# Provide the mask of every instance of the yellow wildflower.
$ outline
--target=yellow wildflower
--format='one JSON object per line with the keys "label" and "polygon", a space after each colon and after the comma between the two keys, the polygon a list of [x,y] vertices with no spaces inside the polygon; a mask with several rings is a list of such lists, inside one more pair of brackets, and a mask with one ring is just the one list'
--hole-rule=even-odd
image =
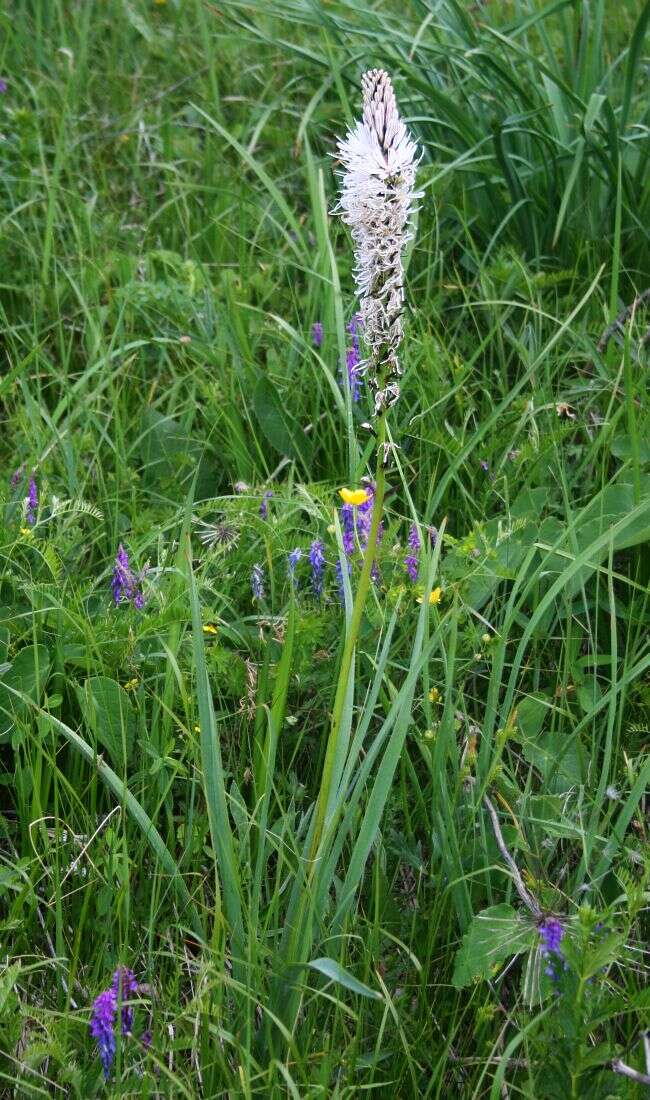
{"label": "yellow wildflower", "polygon": [[214,635],[218,633],[217,627],[211,623],[207,623],[203,625],[203,632],[207,634]]}
{"label": "yellow wildflower", "polygon": [[[435,605],[439,604],[442,598],[442,587],[435,587],[431,592],[429,596],[429,605]],[[423,597],[421,596],[417,598],[417,602],[421,604],[423,601]]]}
{"label": "yellow wildflower", "polygon": [[139,681],[137,677],[129,680],[124,685],[125,690],[130,691],[134,690],[138,687]]}
{"label": "yellow wildflower", "polygon": [[355,507],[365,504],[370,498],[370,494],[364,489],[357,489],[353,490],[345,487],[339,490],[339,494],[345,504],[354,506]]}
{"label": "yellow wildflower", "polygon": [[441,698],[441,694],[437,687],[434,687],[430,689],[428,698],[431,703],[438,703]]}
{"label": "yellow wildflower", "polygon": [[29,538],[27,537],[32,537],[33,533],[30,527],[20,527],[20,534],[24,537]]}

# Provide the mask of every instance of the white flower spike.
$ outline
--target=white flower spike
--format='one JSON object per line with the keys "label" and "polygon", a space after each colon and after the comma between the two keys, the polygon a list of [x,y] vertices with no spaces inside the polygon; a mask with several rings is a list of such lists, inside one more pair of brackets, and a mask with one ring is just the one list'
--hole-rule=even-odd
{"label": "white flower spike", "polygon": [[362,77],[363,117],[339,144],[339,156],[345,170],[339,207],[342,218],[350,228],[355,250],[355,273],[365,340],[370,352],[368,360],[361,365],[374,392],[375,416],[380,416],[399,399],[399,386],[396,379],[401,373],[397,351],[403,335],[401,317],[404,299],[402,258],[405,245],[411,237],[412,219],[419,194],[414,191],[418,150],[399,115],[390,78],[384,70],[370,70]]}

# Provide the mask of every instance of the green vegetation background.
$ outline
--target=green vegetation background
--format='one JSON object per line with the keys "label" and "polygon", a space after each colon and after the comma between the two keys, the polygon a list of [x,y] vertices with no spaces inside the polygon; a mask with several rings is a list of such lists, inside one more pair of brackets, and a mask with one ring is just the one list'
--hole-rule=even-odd
{"label": "green vegetation background", "polygon": [[[644,920],[650,869],[644,811],[648,776],[650,453],[647,340],[650,206],[647,2],[352,2],[348,0],[21,0],[0,12],[1,251],[0,504],[0,1089],[6,1096],[333,1097],[638,1097],[644,1088],[610,1069],[615,1057],[644,1072],[641,1033],[648,1020]],[[304,879],[304,839],[319,784],[344,620],[334,575],[336,490],[366,474],[371,448],[340,375],[354,298],[350,244],[336,217],[335,141],[358,113],[360,72],[377,65],[392,73],[400,106],[422,149],[417,237],[409,256],[403,395],[391,425],[400,447],[390,483],[379,571],[360,638],[356,684],[348,705],[351,752],[336,797],[341,823],[315,885]],[[142,982],[133,1036],[122,1041],[106,1085],[87,1029],[92,1002],[122,963]],[[535,921],[516,893],[483,797],[498,809],[503,838],[539,907],[564,921],[566,970],[557,984],[546,976]],[[111,572],[120,542],[145,576],[145,611],[111,604]],[[413,587],[402,565],[412,522],[445,530]],[[323,538],[329,568],[323,601],[310,595],[306,554],[313,538]],[[311,907],[300,951],[286,930],[305,898]],[[27,524],[24,501],[32,472],[39,490],[37,524]],[[265,567],[266,599],[251,600],[252,564]],[[426,579],[444,590],[439,606],[417,605]],[[286,553],[303,549],[295,593],[287,576]],[[310,338],[315,321],[325,328],[320,349]]]}

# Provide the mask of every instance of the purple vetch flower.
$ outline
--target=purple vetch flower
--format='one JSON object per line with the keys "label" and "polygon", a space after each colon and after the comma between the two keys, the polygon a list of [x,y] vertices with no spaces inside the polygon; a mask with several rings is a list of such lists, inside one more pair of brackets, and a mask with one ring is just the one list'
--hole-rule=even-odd
{"label": "purple vetch flower", "polygon": [[6,81],[2,78],[0,78],[0,94],[2,94],[6,93],[8,89],[8,85]]}
{"label": "purple vetch flower", "polygon": [[293,584],[295,581],[295,572],[298,562],[302,556],[302,550],[296,546],[287,556],[287,564],[288,574],[291,581]]}
{"label": "purple vetch flower", "polygon": [[[364,486],[368,495],[366,502],[357,508],[357,527],[361,548],[365,550],[369,540],[373,519],[375,495],[375,484],[369,481]],[[377,546],[382,541],[384,529],[383,525],[380,521],[377,532]]]}
{"label": "purple vetch flower", "polygon": [[323,326],[321,322],[315,322],[312,327],[312,340],[315,347],[320,348],[323,341]]}
{"label": "purple vetch flower", "polygon": [[139,986],[132,971],[125,967],[118,967],[114,972],[112,984],[112,991],[115,996],[116,1005],[121,1003],[121,1022],[123,1035],[130,1034],[133,1026],[134,1011],[133,1007],[125,1003],[133,999],[138,994]]}
{"label": "purple vetch flower", "polygon": [[92,1036],[96,1041],[105,1079],[108,1080],[116,1049],[115,1024],[117,1009],[117,1001],[115,991],[111,988],[100,993],[93,1003],[93,1010],[90,1025],[90,1031]]}
{"label": "purple vetch flower", "polygon": [[417,581],[419,569],[419,561],[417,557],[413,555],[407,555],[404,559],[404,564],[410,580],[414,583]]}
{"label": "purple vetch flower", "polygon": [[313,592],[317,599],[321,597],[323,589],[323,576],[325,564],[324,550],[324,546],[321,540],[317,539],[312,542],[310,549],[309,558],[311,569],[311,583]]}
{"label": "purple vetch flower", "polygon": [[153,1039],[153,1035],[151,1030],[147,1029],[142,1035],[140,1041],[145,1049],[150,1049]]}
{"label": "purple vetch flower", "polygon": [[117,607],[123,602],[131,602],[136,610],[141,610],[144,606],[144,596],[141,587],[144,571],[137,576],[130,567],[128,555],[122,544],[120,543],[116,557],[111,584],[114,601]]}
{"label": "purple vetch flower", "polygon": [[355,545],[355,509],[353,505],[343,504],[340,509],[340,515],[342,531],[342,542],[345,555],[349,557],[354,553]]}
{"label": "purple vetch flower", "polygon": [[242,480],[237,480],[233,485],[234,492],[239,495],[248,492],[249,488],[248,484]]}
{"label": "purple vetch flower", "polygon": [[404,564],[411,581],[415,583],[417,581],[419,569],[419,552],[421,548],[421,544],[418,529],[416,524],[412,524],[409,530],[408,540],[408,545],[411,551],[404,559]]}
{"label": "purple vetch flower", "polygon": [[553,980],[557,980],[558,974],[555,968],[558,960],[562,959],[561,942],[564,934],[564,930],[559,920],[554,917],[546,917],[538,926],[541,942],[541,950],[542,956],[547,962],[544,973]]}
{"label": "purple vetch flower", "polygon": [[34,476],[30,476],[26,510],[26,518],[27,522],[31,527],[36,523],[36,513],[39,503],[37,486]]}
{"label": "purple vetch flower", "polygon": [[347,331],[352,335],[356,342],[358,351],[358,333],[363,330],[363,319],[361,313],[357,312],[351,318],[347,326]]}
{"label": "purple vetch flower", "polygon": [[261,503],[259,513],[262,519],[266,520],[268,517],[268,502],[273,496],[273,491],[267,490],[263,494]]}
{"label": "purple vetch flower", "polygon": [[25,464],[23,463],[20,467],[15,470],[10,480],[10,485],[12,489],[16,489],[22,478],[25,470]]}
{"label": "purple vetch flower", "polygon": [[[368,495],[368,499],[360,505],[343,504],[340,509],[340,515],[342,530],[342,541],[345,554],[349,559],[354,553],[356,548],[355,533],[358,538],[361,550],[365,550],[369,539],[372,523],[374,507],[374,485],[369,481],[364,487]],[[381,542],[383,535],[383,523],[379,523],[377,535],[377,545]]]}
{"label": "purple vetch flower", "polygon": [[353,402],[358,403],[360,399],[360,392],[361,388],[360,375],[361,357],[358,332],[363,328],[362,316],[358,313],[353,315],[347,326],[347,331],[352,335],[352,345],[346,349],[346,363],[347,375]]}
{"label": "purple vetch flower", "polygon": [[485,460],[480,460],[480,465],[482,469],[486,472],[489,472],[489,465],[487,461]]}
{"label": "purple vetch flower", "polygon": [[264,570],[262,564],[256,563],[253,567],[251,573],[251,588],[254,599],[259,600],[263,599],[265,594],[264,587]]}
{"label": "purple vetch flower", "polygon": [[114,972],[111,987],[99,994],[93,1003],[93,1009],[90,1024],[91,1035],[96,1041],[105,1079],[109,1077],[116,1050],[116,1026],[119,1006],[121,1006],[121,1032],[123,1036],[130,1035],[133,1026],[134,1012],[132,1007],[125,1003],[138,994],[140,988],[131,969],[119,966]]}
{"label": "purple vetch flower", "polygon": [[361,385],[359,375],[360,358],[358,348],[354,343],[346,352],[346,365],[349,385],[351,392],[352,401],[357,404],[360,399],[360,393]]}
{"label": "purple vetch flower", "polygon": [[434,526],[429,526],[427,530],[430,538],[432,548],[435,548],[438,538],[438,529]]}

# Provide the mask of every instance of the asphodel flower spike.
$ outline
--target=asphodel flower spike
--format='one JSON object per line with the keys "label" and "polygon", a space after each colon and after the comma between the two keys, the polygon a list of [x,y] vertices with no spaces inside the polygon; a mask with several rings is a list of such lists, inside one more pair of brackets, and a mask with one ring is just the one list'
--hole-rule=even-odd
{"label": "asphodel flower spike", "polygon": [[374,416],[380,416],[398,400],[400,368],[398,350],[402,338],[403,282],[403,251],[411,235],[410,230],[418,194],[414,190],[418,150],[399,115],[390,78],[384,70],[370,70],[362,77],[363,117],[338,145],[339,157],[345,169],[339,208],[342,218],[350,228],[355,250],[355,277],[359,296],[364,338],[370,355],[359,367],[366,375],[374,393]]}

